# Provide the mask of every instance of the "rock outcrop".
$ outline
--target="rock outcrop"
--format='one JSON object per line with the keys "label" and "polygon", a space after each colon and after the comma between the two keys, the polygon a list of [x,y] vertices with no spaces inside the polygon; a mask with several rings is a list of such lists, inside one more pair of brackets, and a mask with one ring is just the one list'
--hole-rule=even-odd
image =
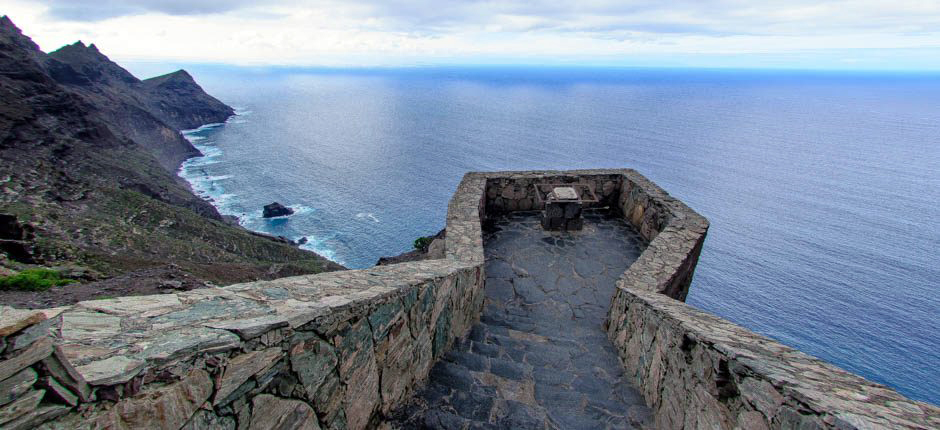
{"label": "rock outcrop", "polygon": [[375,265],[379,266],[402,263],[402,262],[419,261],[429,259],[439,259],[445,257],[445,249],[446,229],[443,229],[433,236],[425,237],[430,240],[426,246],[397,255],[388,257],[380,257]]}
{"label": "rock outcrop", "polygon": [[263,218],[269,218],[285,216],[292,215],[294,212],[294,210],[281,204],[277,202],[272,203],[264,206],[263,209]]}
{"label": "rock outcrop", "polygon": [[[337,265],[313,253],[226,223],[211,205],[194,195],[175,173],[181,160],[199,153],[179,134],[179,126],[191,127],[195,121],[219,122],[232,112],[216,100],[194,93],[198,87],[183,75],[144,83],[106,58],[93,45],[73,44],[47,56],[5,16],[0,21],[0,212],[15,217],[18,226],[32,226],[28,239],[4,239],[5,256],[0,262],[7,265],[80,266],[90,268],[106,277],[172,264],[201,279],[222,284],[339,269]],[[44,307],[62,304],[52,291],[44,300]],[[185,115],[201,99],[206,105]]]}

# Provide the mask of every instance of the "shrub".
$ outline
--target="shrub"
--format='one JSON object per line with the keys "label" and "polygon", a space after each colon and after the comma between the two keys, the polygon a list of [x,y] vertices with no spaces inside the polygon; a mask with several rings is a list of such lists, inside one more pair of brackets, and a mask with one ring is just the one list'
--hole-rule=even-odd
{"label": "shrub", "polygon": [[59,286],[72,283],[77,281],[70,279],[62,278],[59,272],[49,269],[28,269],[12,275],[0,277],[0,290],[40,291],[46,290],[54,286]]}
{"label": "shrub", "polygon": [[418,250],[422,250],[426,249],[430,245],[433,240],[433,237],[420,237],[414,240],[414,248]]}

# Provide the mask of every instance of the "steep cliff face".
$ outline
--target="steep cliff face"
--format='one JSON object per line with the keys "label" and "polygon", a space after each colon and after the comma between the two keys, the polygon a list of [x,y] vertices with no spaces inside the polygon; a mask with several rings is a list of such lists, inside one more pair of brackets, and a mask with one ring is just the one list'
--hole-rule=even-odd
{"label": "steep cliff face", "polygon": [[232,109],[204,92],[184,70],[161,77],[141,81],[100,52],[93,44],[87,46],[80,41],[52,52],[42,61],[50,76],[69,90],[77,93],[101,109],[100,118],[108,124],[113,133],[132,139],[151,151],[165,169],[173,172],[183,160],[198,155],[198,151],[176,131],[193,128],[204,124],[222,122],[234,113]]}
{"label": "steep cliff face", "polygon": [[[43,53],[5,17],[0,19],[0,212],[14,216],[16,223],[35,232],[28,238],[0,238],[0,266],[21,267],[23,263],[51,266],[80,266],[94,277],[108,277],[170,264],[206,280],[225,283],[341,268],[311,252],[225,224],[214,208],[194,195],[173,172],[183,158],[198,153],[163,118],[151,112],[153,102],[167,105],[166,112],[176,112],[174,125],[206,120],[218,122],[232,111],[216,100],[190,114],[185,105],[174,105],[173,97],[199,88],[178,77],[143,83],[89,46],[71,45],[53,58]],[[165,94],[155,102],[145,98],[152,92]],[[179,80],[183,89],[175,94],[172,83]]]}
{"label": "steep cliff face", "polygon": [[174,72],[142,81],[142,90],[145,94],[143,98],[151,111],[172,127],[183,130],[196,128],[205,124],[224,122],[230,116],[234,114],[233,109],[206,93],[184,69]]}

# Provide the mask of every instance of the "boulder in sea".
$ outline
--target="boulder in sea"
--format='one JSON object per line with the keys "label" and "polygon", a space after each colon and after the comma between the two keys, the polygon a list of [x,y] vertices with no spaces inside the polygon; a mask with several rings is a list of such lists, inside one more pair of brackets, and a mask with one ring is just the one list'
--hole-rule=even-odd
{"label": "boulder in sea", "polygon": [[308,243],[308,238],[305,236],[303,237],[296,242],[300,245],[302,245]]}
{"label": "boulder in sea", "polygon": [[277,202],[272,203],[264,206],[263,211],[263,217],[268,218],[284,216],[290,215],[294,213],[293,209],[285,206]]}

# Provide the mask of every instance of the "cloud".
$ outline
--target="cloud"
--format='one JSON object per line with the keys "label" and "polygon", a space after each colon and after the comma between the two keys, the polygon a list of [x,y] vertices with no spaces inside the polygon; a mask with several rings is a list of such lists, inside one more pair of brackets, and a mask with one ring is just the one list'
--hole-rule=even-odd
{"label": "cloud", "polygon": [[[940,46],[940,2],[915,0],[765,0],[758,2],[739,0],[585,0],[566,2],[543,0],[24,0],[6,0],[4,9],[43,46],[52,49],[79,38],[93,42],[118,58],[166,58],[260,64],[378,65],[493,62],[630,64],[631,59],[684,57],[697,61],[707,56],[724,62],[736,55],[761,55],[778,59],[806,58],[814,64],[820,59],[802,53],[816,50],[829,52],[861,49],[874,60],[873,50],[905,50],[910,63],[940,63],[914,57],[935,53]],[[888,65],[896,64],[898,56],[878,55]],[[844,58],[855,58],[855,54],[845,53]]]}
{"label": "cloud", "polygon": [[249,0],[49,0],[42,3],[48,7],[47,12],[53,18],[70,21],[98,21],[122,16],[139,15],[150,13],[160,13],[170,15],[200,15],[222,13],[239,9],[245,6],[257,3]]}

